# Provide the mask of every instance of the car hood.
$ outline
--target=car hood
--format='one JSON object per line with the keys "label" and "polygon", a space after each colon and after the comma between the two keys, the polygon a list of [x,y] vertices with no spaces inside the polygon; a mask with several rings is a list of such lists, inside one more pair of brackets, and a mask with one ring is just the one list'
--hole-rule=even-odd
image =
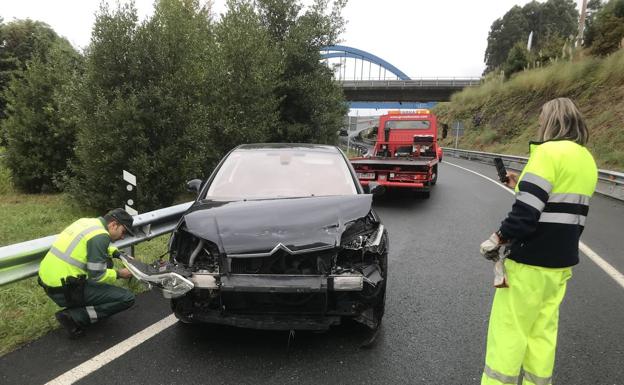
{"label": "car hood", "polygon": [[292,252],[315,248],[338,247],[343,232],[357,219],[367,216],[371,209],[373,195],[367,194],[346,196],[335,196],[243,201],[205,201],[196,203],[184,217],[183,222],[187,231],[196,236],[214,243],[219,246],[220,251],[229,254],[242,254],[267,253],[279,246]]}

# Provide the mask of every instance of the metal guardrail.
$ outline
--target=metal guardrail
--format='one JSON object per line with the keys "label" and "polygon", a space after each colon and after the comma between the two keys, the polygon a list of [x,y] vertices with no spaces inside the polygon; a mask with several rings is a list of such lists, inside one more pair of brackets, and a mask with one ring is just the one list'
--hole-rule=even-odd
{"label": "metal guardrail", "polygon": [[[0,286],[36,275],[41,261],[57,237],[56,235],[46,237],[6,246],[0,248]],[[183,214],[190,206],[192,202],[185,203],[141,214],[134,217],[133,227],[137,230],[135,237],[126,237],[122,240],[115,242],[114,245],[120,248],[131,246],[154,238],[172,232]]]}
{"label": "metal guardrail", "polygon": [[[467,150],[443,147],[445,156],[451,155],[451,156],[463,158],[470,160],[474,160],[489,164],[493,164],[493,158],[498,157],[502,158],[504,163],[508,168],[519,171],[522,170],[528,159],[527,157],[516,156],[492,153]],[[624,200],[624,173],[621,172],[599,169],[598,183],[595,192],[620,200]]]}
{"label": "metal guardrail", "polygon": [[422,79],[402,80],[338,80],[344,88],[378,88],[382,87],[393,88],[433,87],[457,87],[476,86],[481,84],[481,78],[420,78]]}

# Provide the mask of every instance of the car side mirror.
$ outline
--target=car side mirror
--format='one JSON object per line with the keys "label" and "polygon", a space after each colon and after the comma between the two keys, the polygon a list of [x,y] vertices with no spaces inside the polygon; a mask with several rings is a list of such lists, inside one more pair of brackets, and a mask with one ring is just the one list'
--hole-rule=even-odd
{"label": "car side mirror", "polygon": [[374,196],[379,196],[384,194],[386,189],[385,188],[385,187],[375,182],[370,182],[367,186],[368,193],[372,194]]}
{"label": "car side mirror", "polygon": [[201,179],[193,179],[189,181],[187,181],[186,186],[187,191],[199,193],[201,189],[202,183],[203,183]]}

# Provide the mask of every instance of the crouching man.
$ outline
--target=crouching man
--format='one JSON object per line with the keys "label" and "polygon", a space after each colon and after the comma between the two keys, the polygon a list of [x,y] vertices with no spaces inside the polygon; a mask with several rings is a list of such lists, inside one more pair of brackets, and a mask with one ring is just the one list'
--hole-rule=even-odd
{"label": "crouching man", "polygon": [[131,307],[135,299],[134,294],[129,290],[111,285],[119,278],[128,279],[133,275],[126,269],[113,270],[111,257],[120,252],[110,243],[123,238],[126,233],[133,235],[132,230],[133,217],[121,208],[112,210],[102,217],[96,218],[81,218],[62,231],[40,264],[39,273],[39,283],[44,289],[47,295],[59,306],[65,308],[54,314],[57,320],[69,334],[71,339],[83,335],[85,327],[102,319]]}

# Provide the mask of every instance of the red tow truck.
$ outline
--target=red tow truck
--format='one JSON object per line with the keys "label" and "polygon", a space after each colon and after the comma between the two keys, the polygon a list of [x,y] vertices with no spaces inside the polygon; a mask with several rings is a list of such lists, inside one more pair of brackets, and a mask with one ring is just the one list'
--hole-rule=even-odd
{"label": "red tow truck", "polygon": [[354,158],[350,159],[356,172],[360,183],[365,186],[372,182],[390,188],[410,189],[421,192],[424,197],[428,198],[430,193],[430,187],[436,184],[438,173],[438,164],[442,159],[442,150],[438,143],[438,127],[435,115],[425,108],[406,113],[392,111],[380,117],[375,145],[370,156]]}

